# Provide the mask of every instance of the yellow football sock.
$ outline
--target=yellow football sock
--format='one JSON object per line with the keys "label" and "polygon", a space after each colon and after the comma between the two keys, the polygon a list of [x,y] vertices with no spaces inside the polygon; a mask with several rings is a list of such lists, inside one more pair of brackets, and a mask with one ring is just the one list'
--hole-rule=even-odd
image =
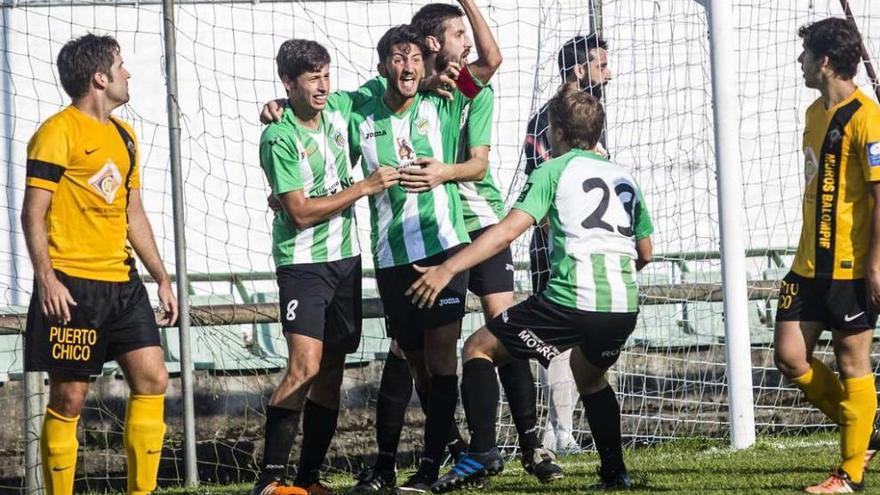
{"label": "yellow football sock", "polygon": [[874,376],[870,374],[862,377],[844,379],[843,384],[845,395],[844,399],[841,403],[841,420],[840,427],[842,463],[841,467],[850,477],[854,481],[858,483],[862,481],[864,457],[873,427],[873,422],[877,408],[877,400]]}
{"label": "yellow football sock", "polygon": [[143,494],[155,490],[164,436],[166,429],[163,419],[164,415],[164,395],[131,395],[127,408],[123,440],[126,452],[128,464],[128,494]]}
{"label": "yellow football sock", "polygon": [[844,389],[841,382],[830,368],[818,359],[812,357],[811,368],[803,375],[792,380],[803,392],[807,399],[826,415],[830,419],[837,424],[841,423],[841,414],[840,405],[844,397]]}
{"label": "yellow football sock", "polygon": [[73,491],[77,452],[79,444],[76,437],[76,433],[79,416],[70,418],[62,415],[47,407],[44,419],[40,440],[40,449],[45,490],[47,495],[71,495]]}

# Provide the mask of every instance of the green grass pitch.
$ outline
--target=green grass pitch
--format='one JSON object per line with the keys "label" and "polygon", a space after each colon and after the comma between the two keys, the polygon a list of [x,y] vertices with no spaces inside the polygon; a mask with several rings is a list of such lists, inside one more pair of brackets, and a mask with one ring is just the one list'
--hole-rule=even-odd
{"label": "green grass pitch", "polygon": [[[806,437],[761,439],[754,447],[741,451],[730,450],[725,442],[710,440],[679,440],[656,446],[627,450],[626,457],[636,489],[628,492],[634,494],[655,494],[659,493],[680,494],[791,494],[801,492],[804,486],[820,481],[829,474],[840,458],[836,434],[818,434]],[[561,462],[566,470],[565,479],[543,486],[522,470],[518,460],[508,463],[503,474],[491,479],[490,485],[482,491],[471,490],[465,493],[493,495],[590,493],[589,487],[596,481],[597,456],[593,453],[562,458]],[[160,490],[159,495],[194,493],[209,495],[243,495],[250,489],[250,485],[228,485],[224,486],[204,486],[195,490],[175,489]],[[329,477],[328,482],[339,494],[344,494],[353,484],[352,475],[342,474]],[[880,493],[880,477],[869,472],[866,477],[867,485],[866,493]],[[410,472],[406,471],[398,474],[398,479],[401,483]]]}

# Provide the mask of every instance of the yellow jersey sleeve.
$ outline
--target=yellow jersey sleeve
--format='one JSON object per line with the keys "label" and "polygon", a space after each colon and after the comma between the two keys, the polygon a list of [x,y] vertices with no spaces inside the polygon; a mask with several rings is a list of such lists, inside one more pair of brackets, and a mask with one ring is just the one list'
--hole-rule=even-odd
{"label": "yellow jersey sleeve", "polygon": [[871,106],[871,111],[865,112],[860,117],[856,123],[858,126],[854,134],[855,144],[866,181],[871,182],[880,181],[880,110],[874,105]]}
{"label": "yellow jersey sleeve", "polygon": [[55,192],[64,173],[69,164],[71,145],[71,131],[65,120],[61,118],[53,118],[43,124],[32,137],[28,144],[27,151],[26,176],[26,185]]}

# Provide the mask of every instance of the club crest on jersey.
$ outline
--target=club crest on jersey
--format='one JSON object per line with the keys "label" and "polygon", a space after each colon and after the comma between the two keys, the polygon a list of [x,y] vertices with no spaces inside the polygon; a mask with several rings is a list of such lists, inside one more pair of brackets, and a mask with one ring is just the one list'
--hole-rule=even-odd
{"label": "club crest on jersey", "polygon": [[811,147],[808,146],[804,148],[805,161],[804,166],[805,184],[810,184],[817,173],[819,168],[817,156]]}
{"label": "club crest on jersey", "polygon": [[431,128],[430,122],[426,118],[422,117],[415,122],[415,126],[417,131],[420,135],[425,136],[430,132]]}
{"label": "club crest on jersey", "polygon": [[406,138],[402,137],[397,139],[398,168],[404,168],[414,166],[415,152],[413,147],[409,141]]}
{"label": "club crest on jersey", "polygon": [[867,144],[867,155],[868,163],[870,167],[880,166],[880,142],[872,142]]}
{"label": "club crest on jersey", "polygon": [[337,146],[341,148],[345,147],[345,136],[344,136],[342,131],[338,129],[333,133],[333,139]]}
{"label": "club crest on jersey", "polygon": [[105,200],[107,204],[112,204],[116,196],[116,193],[122,184],[123,178],[116,164],[109,158],[105,165],[87,181],[99,195]]}
{"label": "club crest on jersey", "polygon": [[827,136],[827,140],[828,138],[829,143],[834,144],[838,142],[842,139],[842,134],[840,130],[836,128],[829,130]]}

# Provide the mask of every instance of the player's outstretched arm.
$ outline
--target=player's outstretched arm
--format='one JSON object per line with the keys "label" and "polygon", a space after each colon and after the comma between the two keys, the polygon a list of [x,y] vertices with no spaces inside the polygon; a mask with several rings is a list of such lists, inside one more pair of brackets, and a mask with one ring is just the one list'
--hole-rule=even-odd
{"label": "player's outstretched arm", "polygon": [[871,182],[871,193],[874,199],[874,207],[872,212],[871,231],[871,240],[867,262],[866,271],[866,280],[868,303],[870,309],[875,312],[880,310],[880,205],[880,182]]}
{"label": "player's outstretched arm", "polygon": [[48,232],[46,222],[46,215],[51,204],[53,192],[35,187],[26,187],[21,219],[26,243],[33,266],[35,279],[38,289],[42,312],[51,319],[67,324],[71,318],[71,312],[70,307],[77,304],[68,290],[56,277],[48,252]]}
{"label": "player's outstretched arm", "polygon": [[296,228],[300,230],[308,228],[337,214],[364,196],[377,194],[398,183],[400,179],[399,173],[395,167],[380,167],[365,179],[340,192],[323,197],[307,198],[301,189],[282,194],[279,198],[281,205],[291,218]]}
{"label": "player's outstretched arm", "polygon": [[129,202],[127,210],[129,224],[128,233],[128,241],[150,274],[158,285],[158,295],[164,314],[157,322],[160,326],[171,326],[177,321],[178,313],[177,299],[174,294],[169,277],[159,254],[150,222],[144,210],[139,188],[132,188],[129,194]]}
{"label": "player's outstretched arm", "polygon": [[475,0],[458,0],[466,15],[473,31],[475,47],[479,58],[468,65],[471,75],[483,83],[487,83],[501,65],[503,58],[499,47],[488,25],[476,5]]}
{"label": "player's outstretched arm", "polygon": [[500,252],[534,224],[534,219],[529,214],[517,209],[512,209],[502,221],[490,228],[474,242],[439,266],[425,268],[415,264],[414,268],[423,274],[406,292],[406,296],[412,296],[412,301],[420,307],[426,306],[431,307],[442,290],[455,275],[476,265]]}

